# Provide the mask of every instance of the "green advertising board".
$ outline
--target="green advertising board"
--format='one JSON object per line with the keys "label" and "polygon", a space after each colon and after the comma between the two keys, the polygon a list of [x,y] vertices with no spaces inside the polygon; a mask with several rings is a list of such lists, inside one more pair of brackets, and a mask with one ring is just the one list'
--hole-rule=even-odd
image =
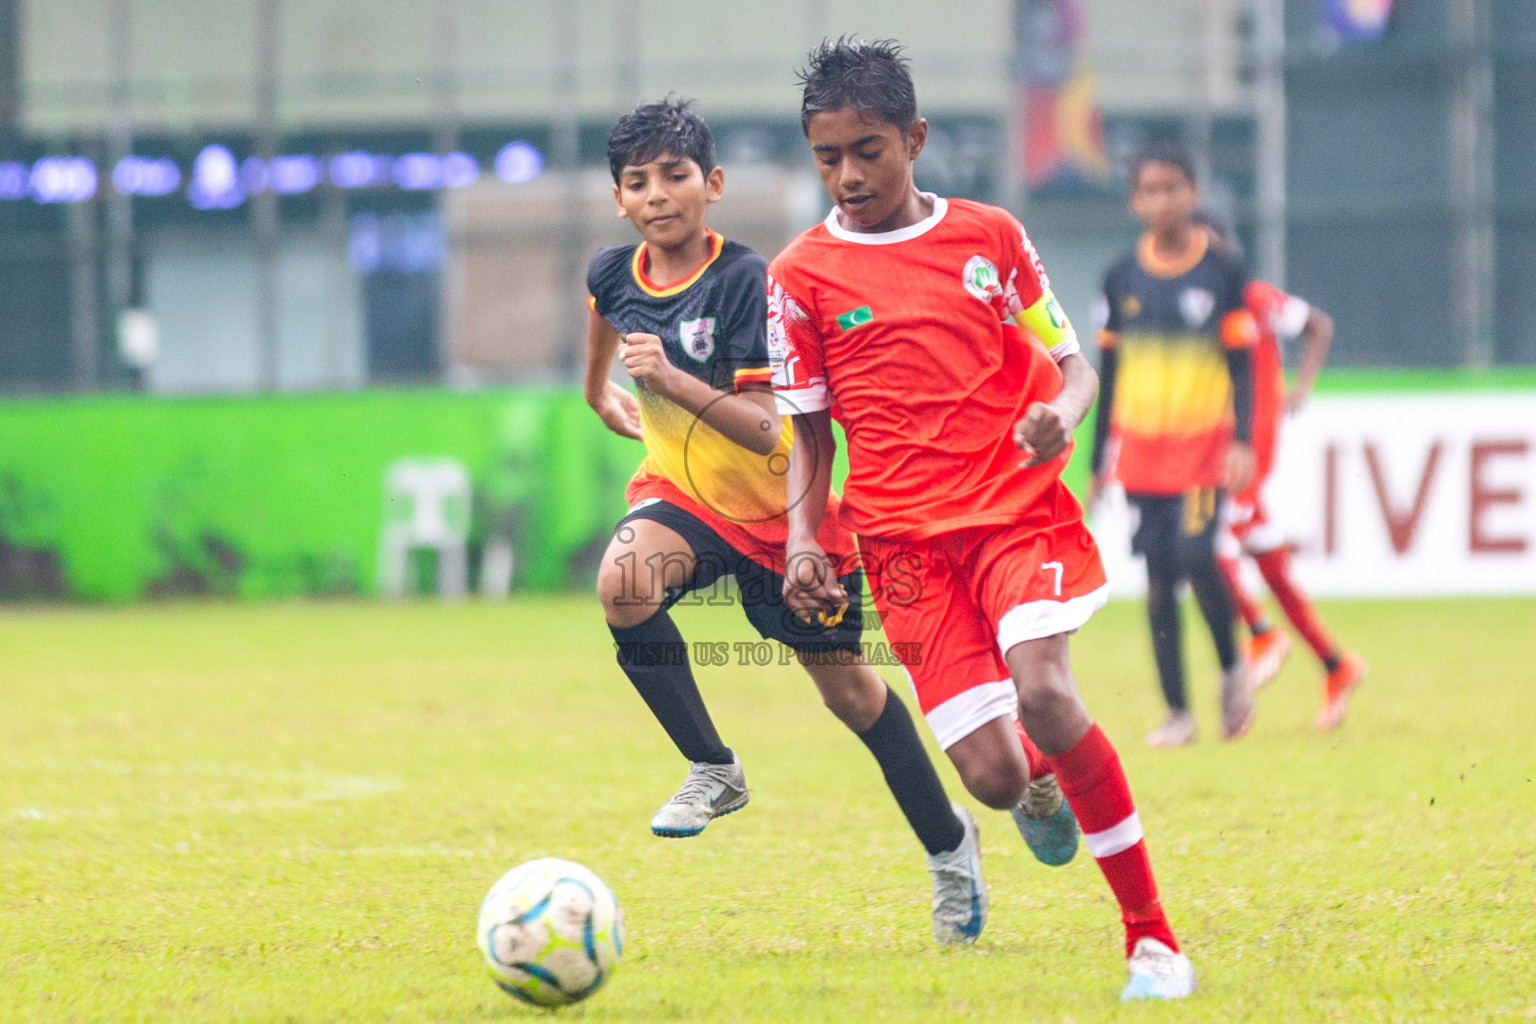
{"label": "green advertising board", "polygon": [[[624,486],[643,454],[639,443],[607,432],[574,389],[465,391],[415,390],[181,399],[122,396],[12,400],[0,405],[0,599],[70,599],[113,602],[184,596],[259,598],[372,594],[377,590],[381,533],[399,510],[385,498],[384,481],[390,466],[409,459],[453,459],[465,468],[473,485],[469,546],[471,577],[488,537],[509,540],[515,553],[514,587],[538,591],[589,586],[614,524],[624,511]],[[1536,371],[1513,370],[1488,373],[1413,371],[1332,371],[1323,378],[1322,391],[1536,390]],[[1079,494],[1086,483],[1091,418],[1078,431],[1078,449],[1064,476]]]}
{"label": "green advertising board", "polygon": [[609,434],[575,392],[553,391],[417,391],[189,399],[122,397],[15,401],[0,407],[0,595],[114,601],[189,595],[253,598],[371,593],[375,589],[381,528],[391,514],[382,486],[388,467],[404,458],[451,458],[464,465],[475,485],[470,560],[490,529],[514,542],[517,586],[552,590],[584,581],[623,509],[623,486],[642,454],[638,443]]}

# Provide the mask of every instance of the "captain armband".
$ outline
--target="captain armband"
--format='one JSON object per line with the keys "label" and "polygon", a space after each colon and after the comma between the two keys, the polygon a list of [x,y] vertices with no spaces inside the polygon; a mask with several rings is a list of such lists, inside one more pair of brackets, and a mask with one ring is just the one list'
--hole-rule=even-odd
{"label": "captain armband", "polygon": [[1048,288],[1035,303],[1018,314],[1015,319],[1018,324],[1029,331],[1043,343],[1056,363],[1081,350],[1076,333],[1065,312],[1052,292]]}

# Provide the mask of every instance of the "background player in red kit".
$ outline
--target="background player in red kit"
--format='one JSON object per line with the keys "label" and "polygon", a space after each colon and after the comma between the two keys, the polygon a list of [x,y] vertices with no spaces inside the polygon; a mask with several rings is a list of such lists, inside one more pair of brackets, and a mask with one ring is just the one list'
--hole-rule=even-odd
{"label": "background player in red kit", "polygon": [[785,408],[796,415],[789,488],[808,497],[791,510],[785,597],[807,616],[836,609],[846,598],[818,540],[833,449],[830,414],[842,421],[851,451],[841,517],[856,532],[876,602],[933,731],[972,794],[990,807],[1012,810],[1022,832],[1061,821],[1032,814],[1025,798],[1032,780],[1052,771],[1121,907],[1130,975],[1122,999],[1180,998],[1194,991],[1194,974],[1163,913],[1135,808],[1115,751],[1076,694],[1067,638],[1105,602],[1108,585],[1080,506],[1060,480],[1072,433],[1094,400],[1096,379],[1021,227],[1004,209],[918,192],[912,167],[927,138],[908,71],[897,44],[838,42],[817,48],[803,74],[802,124],[834,207],[825,222],[793,240],[769,267],[770,347]]}
{"label": "background player in red kit", "polygon": [[[1364,678],[1368,667],[1360,656],[1339,647],[1312,603],[1292,577],[1290,549],[1269,517],[1263,498],[1264,487],[1275,462],[1282,420],[1305,404],[1328,354],[1333,335],[1333,322],[1326,312],[1265,282],[1249,281],[1242,298],[1259,325],[1259,340],[1252,350],[1254,478],[1248,486],[1230,497],[1223,511],[1224,524],[1218,539],[1218,564],[1232,592],[1234,602],[1251,635],[1249,658],[1256,687],[1276,676],[1290,646],[1289,635],[1270,624],[1261,601],[1246,591],[1239,572],[1239,557],[1252,557],[1286,616],[1323,665],[1325,672],[1316,726],[1324,731],[1342,724],[1352,692]],[[1280,339],[1300,337],[1304,340],[1296,381],[1287,392]],[[1221,245],[1235,248],[1235,240],[1226,225],[1206,211],[1197,211],[1194,219]]]}

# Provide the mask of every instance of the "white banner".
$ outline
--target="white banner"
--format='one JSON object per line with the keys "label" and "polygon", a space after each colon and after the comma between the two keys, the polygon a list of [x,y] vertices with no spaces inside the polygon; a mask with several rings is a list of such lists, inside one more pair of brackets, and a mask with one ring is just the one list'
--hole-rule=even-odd
{"label": "white banner", "polygon": [[[1294,547],[1298,580],[1320,596],[1398,596],[1536,594],[1536,392],[1321,395],[1284,425],[1278,462],[1264,497],[1271,517]],[[1111,495],[1093,519],[1115,592],[1128,595],[1145,591],[1144,568],[1129,555],[1128,518],[1121,495]]]}

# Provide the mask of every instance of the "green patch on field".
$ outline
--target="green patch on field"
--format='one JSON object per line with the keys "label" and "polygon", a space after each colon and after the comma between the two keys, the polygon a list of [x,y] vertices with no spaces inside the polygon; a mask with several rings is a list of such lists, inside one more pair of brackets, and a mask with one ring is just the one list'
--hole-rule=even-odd
{"label": "green patch on field", "polygon": [[[1238,745],[1216,743],[1214,672],[1206,655],[1194,658],[1203,742],[1184,751],[1148,752],[1139,739],[1160,718],[1140,608],[1112,605],[1074,643],[1088,705],[1122,749],[1172,919],[1199,971],[1202,991],[1183,1007],[1121,1006],[1117,913],[1090,858],[1053,871],[1032,861],[1003,814],[979,809],[993,916],[975,949],[937,949],[930,939],[923,860],[863,748],[820,707],[809,681],[791,666],[709,668],[699,673],[725,738],[742,754],[753,803],[692,841],[650,837],[648,817],[682,779],[682,765],[616,669],[595,600],[567,597],[507,604],[214,606],[6,612],[0,628],[0,1020],[11,1021],[517,1022],[545,1016],[507,999],[485,979],[472,935],[482,893],[509,866],[540,855],[571,857],[599,871],[620,895],[629,928],[625,957],[609,987],[563,1017],[596,1021],[951,1021],[1512,1020],[1536,1018],[1536,695],[1529,676],[1536,601],[1356,603],[1324,608],[1339,634],[1373,663],[1345,729],[1322,737],[1310,729],[1318,672],[1299,651],[1262,699],[1259,725]],[[689,639],[754,640],[734,608],[680,611]]]}

